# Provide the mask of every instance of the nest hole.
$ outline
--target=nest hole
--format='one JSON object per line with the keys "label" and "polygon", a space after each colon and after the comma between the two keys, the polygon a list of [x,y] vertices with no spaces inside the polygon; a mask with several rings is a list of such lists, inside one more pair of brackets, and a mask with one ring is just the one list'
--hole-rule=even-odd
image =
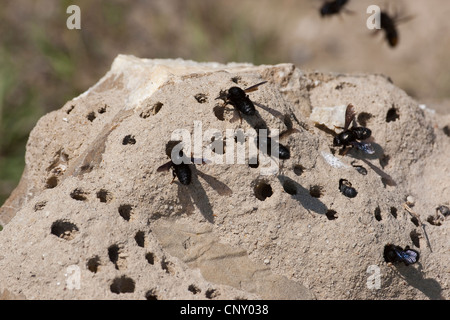
{"label": "nest hole", "polygon": [[110,201],[112,197],[110,193],[106,190],[104,189],[100,189],[96,194],[97,198],[103,203],[106,203]]}
{"label": "nest hole", "polygon": [[334,210],[329,209],[328,211],[327,209],[326,216],[328,219],[329,220],[333,220],[337,219],[337,212]]}
{"label": "nest hole", "polygon": [[147,300],[158,300],[158,296],[156,292],[156,289],[152,289],[148,290],[145,294],[146,301]]}
{"label": "nest hole", "polygon": [[134,136],[132,135],[128,135],[123,138],[122,143],[123,145],[127,145],[129,144],[134,145],[136,142],[136,140]]}
{"label": "nest hole", "polygon": [[99,114],[102,114],[106,112],[108,106],[105,104],[104,106],[99,108],[98,111]]}
{"label": "nest hole", "polygon": [[162,269],[167,273],[170,274],[174,274],[175,272],[175,267],[173,263],[165,258],[164,256],[160,264]]}
{"label": "nest hole", "polygon": [[310,188],[309,192],[312,197],[316,198],[320,198],[323,194],[323,187],[319,185],[312,185],[314,186],[310,186]]}
{"label": "nest hole", "polygon": [[93,273],[97,273],[100,265],[101,265],[99,256],[94,256],[88,260],[86,265],[88,270],[92,272]]}
{"label": "nest hole", "polygon": [[75,200],[80,201],[85,201],[87,199],[86,194],[88,194],[81,189],[77,188],[70,193],[70,197]]}
{"label": "nest hole", "polygon": [[381,213],[381,209],[378,207],[377,207],[374,212],[375,219],[378,221],[381,221],[382,219]]}
{"label": "nest hole", "polygon": [[235,76],[231,78],[231,81],[235,83],[235,84],[239,84],[240,80],[241,82],[241,77],[239,76]]}
{"label": "nest hole", "polygon": [[45,184],[45,188],[50,189],[55,188],[58,184],[58,178],[56,176],[52,176],[47,179]]}
{"label": "nest hole", "polygon": [[397,208],[393,207],[391,207],[390,210],[391,215],[395,218],[399,217],[398,216],[397,212]]}
{"label": "nest hole", "polygon": [[129,221],[130,221],[131,218],[133,213],[132,212],[132,206],[128,204],[124,204],[119,206],[118,211],[120,215],[124,220]]}
{"label": "nest hole", "polygon": [[269,197],[271,197],[273,193],[272,187],[267,183],[262,181],[258,183],[257,183],[254,188],[254,193],[257,199],[264,201]]}
{"label": "nest hole", "polygon": [[154,104],[152,110],[153,115],[157,115],[155,114],[159,113],[163,106],[163,103],[159,102],[158,102]]}
{"label": "nest hole", "polygon": [[111,292],[118,294],[127,293],[133,293],[135,289],[135,281],[131,278],[124,275],[121,276],[114,279],[110,287]]}
{"label": "nest hole", "polygon": [[53,223],[51,227],[51,234],[68,241],[73,239],[75,237],[79,230],[77,226],[73,223],[69,221],[65,220],[58,220],[54,222]]}
{"label": "nest hole", "polygon": [[450,129],[449,125],[445,125],[447,126],[444,126],[442,130],[443,130],[444,134],[448,136],[449,138],[450,136]]}
{"label": "nest hole", "polygon": [[391,107],[393,108],[389,109],[386,115],[386,122],[393,122],[399,119],[399,115],[398,111],[395,107]]}
{"label": "nest hole", "polygon": [[201,93],[199,93],[194,96],[194,98],[198,101],[196,102],[203,104],[201,103],[206,103],[208,101],[207,96],[208,95]]}
{"label": "nest hole", "polygon": [[34,211],[39,211],[41,210],[46,206],[47,202],[48,201],[43,200],[45,201],[40,201],[36,203],[34,207]]}
{"label": "nest hole", "polygon": [[148,252],[147,254],[146,252],[145,258],[149,264],[154,265],[155,259],[155,257],[153,253],[152,252]]}
{"label": "nest hole", "polygon": [[188,286],[188,291],[192,292],[194,295],[200,293],[201,293],[201,289],[197,286],[193,284],[192,284]]}
{"label": "nest hole", "polygon": [[70,114],[73,110],[75,107],[75,105],[72,105],[67,109],[66,114]]}
{"label": "nest hole", "polygon": [[96,115],[95,112],[91,112],[87,115],[87,119],[91,122],[92,122],[96,119]]}
{"label": "nest hole", "polygon": [[218,297],[220,295],[218,291],[215,289],[212,288],[208,289],[205,293],[205,297],[208,299],[212,299]]}
{"label": "nest hole", "polygon": [[123,254],[123,247],[117,244],[114,244],[109,247],[108,248],[108,256],[110,260],[114,265],[116,270],[119,270],[124,268],[125,266],[125,262]]}
{"label": "nest hole", "polygon": [[413,217],[412,216],[411,221],[416,227],[419,227],[420,224],[418,219],[415,217]]}
{"label": "nest hole", "polygon": [[427,221],[429,223],[432,225],[436,226],[440,226],[442,225],[441,218],[440,220],[438,216],[429,215],[431,216],[428,216]]}
{"label": "nest hole", "polygon": [[420,232],[419,234],[416,230],[412,230],[410,233],[410,238],[414,245],[415,246],[418,248],[420,248]]}
{"label": "nest hole", "polygon": [[300,176],[304,173],[305,169],[302,165],[298,164],[296,165],[295,165],[293,169],[294,173],[298,176]]}
{"label": "nest hole", "polygon": [[163,106],[163,104],[164,103],[158,102],[156,103],[150,107],[148,107],[143,111],[141,112],[139,116],[144,119],[145,119],[153,115],[155,115],[158,113],[159,113]]}
{"label": "nest hole", "polygon": [[146,240],[145,233],[142,231],[137,231],[134,238],[136,242],[136,244],[140,247],[145,247],[145,238]]}

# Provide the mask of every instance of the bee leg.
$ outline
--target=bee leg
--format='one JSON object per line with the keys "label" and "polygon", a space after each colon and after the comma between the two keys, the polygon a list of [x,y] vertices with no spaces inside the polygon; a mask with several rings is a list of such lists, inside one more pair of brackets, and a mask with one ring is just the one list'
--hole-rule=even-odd
{"label": "bee leg", "polygon": [[348,152],[350,148],[348,148],[345,146],[340,150],[339,154],[342,156],[345,156]]}
{"label": "bee leg", "polygon": [[[234,113],[236,113],[239,115],[240,122],[242,125],[242,116],[240,111],[235,107],[234,109]],[[231,118],[231,122],[235,122],[236,121],[235,118],[235,114],[234,114],[232,120]]]}
{"label": "bee leg", "polygon": [[174,181],[176,177],[176,174],[174,170],[172,171],[173,177],[173,178],[170,184],[172,184]]}

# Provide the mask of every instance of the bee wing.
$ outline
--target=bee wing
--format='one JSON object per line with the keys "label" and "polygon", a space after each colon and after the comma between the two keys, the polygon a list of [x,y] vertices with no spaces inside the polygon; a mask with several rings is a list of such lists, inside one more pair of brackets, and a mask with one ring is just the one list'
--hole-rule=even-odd
{"label": "bee wing", "polygon": [[344,131],[347,130],[354,119],[355,117],[355,113],[354,108],[352,104],[349,104],[346,109],[345,118],[345,122]]}
{"label": "bee wing", "polygon": [[364,142],[352,142],[352,146],[353,145],[360,150],[368,154],[374,154],[375,152],[375,151],[370,143]]}
{"label": "bee wing", "polygon": [[403,251],[399,254],[399,255],[404,263],[407,265],[413,264],[417,262],[419,257],[419,253],[416,251],[412,249],[408,249]]}
{"label": "bee wing", "polygon": [[394,18],[395,23],[399,24],[400,23],[404,23],[409,21],[415,19],[415,15],[400,16],[396,15]]}
{"label": "bee wing", "polygon": [[203,158],[199,159],[200,158],[194,158],[192,155],[191,160],[191,162],[195,164],[210,164],[211,162],[212,161]]}
{"label": "bee wing", "polygon": [[258,90],[258,87],[261,85],[266,83],[268,81],[264,81],[262,82],[261,82],[245,89],[244,90],[245,93],[252,92]]}
{"label": "bee wing", "polygon": [[172,164],[172,161],[170,161],[166,163],[157,168],[157,172],[160,172],[167,171],[171,168]]}

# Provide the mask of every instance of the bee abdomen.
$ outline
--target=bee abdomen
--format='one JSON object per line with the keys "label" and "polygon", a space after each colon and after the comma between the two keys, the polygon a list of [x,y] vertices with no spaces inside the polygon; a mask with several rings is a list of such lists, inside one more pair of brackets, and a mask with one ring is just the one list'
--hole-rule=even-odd
{"label": "bee abdomen", "polygon": [[181,184],[186,185],[190,184],[191,180],[191,171],[188,165],[183,163],[179,165],[177,165],[174,167],[175,173],[177,177]]}
{"label": "bee abdomen", "polygon": [[352,129],[355,135],[358,140],[363,140],[368,139],[371,135],[371,130],[367,128],[363,127],[357,127]]}
{"label": "bee abdomen", "polygon": [[343,195],[344,195],[347,197],[352,198],[356,197],[357,193],[356,189],[352,187],[350,182],[344,179],[340,179],[339,184],[339,189]]}
{"label": "bee abdomen", "polygon": [[288,148],[280,144],[279,145],[279,158],[282,159],[289,159],[290,157],[290,152]]}
{"label": "bee abdomen", "polygon": [[254,106],[252,102],[248,99],[244,99],[246,100],[241,100],[241,101],[237,103],[238,107],[239,110],[246,115],[254,115],[256,111]]}

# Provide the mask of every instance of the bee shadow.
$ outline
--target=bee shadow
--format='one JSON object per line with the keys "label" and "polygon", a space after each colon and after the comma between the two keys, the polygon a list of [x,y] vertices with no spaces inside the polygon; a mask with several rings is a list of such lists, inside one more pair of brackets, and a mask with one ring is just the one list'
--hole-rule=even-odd
{"label": "bee shadow", "polygon": [[443,300],[442,292],[442,288],[438,281],[434,279],[428,278],[424,278],[424,275],[422,271],[422,266],[418,262],[419,268],[415,268],[410,266],[399,265],[395,265],[395,269],[406,282],[411,286],[419,290],[428,297],[432,300]]}
{"label": "bee shadow", "polygon": [[384,184],[390,186],[397,186],[397,184],[390,175],[389,175],[381,169],[369,161],[365,159],[361,159],[361,161],[362,161],[368,165],[372,170],[380,176],[383,183]]}
{"label": "bee shadow", "polygon": [[233,192],[232,191],[226,184],[220,181],[216,178],[205,173],[197,170],[197,174],[205,180],[219,195],[224,196],[231,196]]}
{"label": "bee shadow", "polygon": [[297,200],[302,207],[309,211],[312,211],[318,214],[325,215],[328,210],[324,203],[316,198],[311,196],[309,190],[305,188],[300,184],[294,180],[283,175],[279,175],[278,178],[283,187],[285,191],[289,193],[293,199]]}
{"label": "bee shadow", "polygon": [[[210,223],[214,223],[214,218],[212,206],[206,193],[206,192],[201,184],[198,180],[198,173],[200,172],[194,169],[192,172],[192,179],[190,184],[186,186],[178,182],[178,197],[183,209],[188,216],[193,213],[196,207],[198,208],[205,219]],[[224,187],[215,181],[211,182],[219,189]],[[214,178],[202,173],[203,178],[206,176],[214,179]],[[211,181],[211,179],[206,178],[207,179]]]}
{"label": "bee shadow", "polygon": [[285,115],[277,110],[270,108],[260,103],[253,102],[255,103],[253,104],[260,108],[266,111],[272,115],[273,116],[279,119],[284,122],[285,122],[286,119]]}

